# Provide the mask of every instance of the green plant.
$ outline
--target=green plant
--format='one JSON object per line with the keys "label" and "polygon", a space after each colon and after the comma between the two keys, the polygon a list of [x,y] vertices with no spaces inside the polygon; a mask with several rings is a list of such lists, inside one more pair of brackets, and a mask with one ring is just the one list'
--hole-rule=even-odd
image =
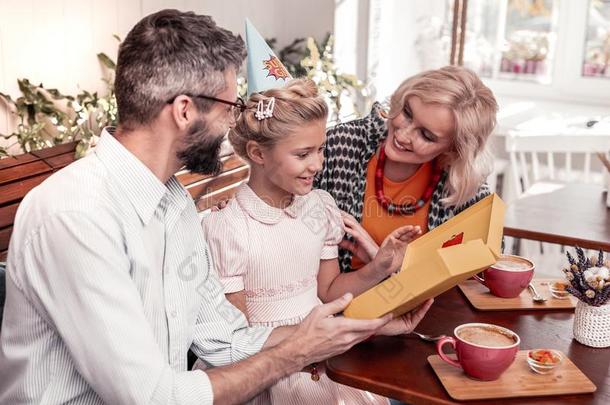
{"label": "green plant", "polygon": [[[75,96],[65,95],[55,89],[47,89],[42,84],[34,85],[27,79],[19,79],[18,84],[22,95],[14,101],[9,95],[0,93],[0,99],[4,101],[11,113],[17,116],[18,123],[15,131],[10,134],[0,134],[1,137],[13,142],[9,147],[18,144],[22,152],[27,152],[77,140],[76,155],[77,159],[85,154],[105,126],[115,126],[117,122],[117,110],[113,80],[116,63],[104,53],[100,53],[96,56],[104,71],[106,87],[106,94],[102,95],[83,90]],[[289,45],[279,50],[278,55],[293,77],[308,77],[318,84],[320,90],[330,105],[332,121],[337,121],[344,100],[350,100],[352,107],[356,111],[354,100],[357,95],[362,94],[363,84],[353,75],[342,73],[335,65],[333,49],[334,39],[330,33],[320,45],[312,38],[297,38]],[[245,77],[239,77],[237,85],[239,94],[245,96],[247,88],[247,83]],[[5,148],[0,147],[0,157],[8,155]],[[276,41],[272,38],[269,42],[273,48]]]}
{"label": "green plant", "polygon": [[[352,103],[352,110],[357,111],[355,100],[359,95],[364,95],[364,84],[354,75],[341,72],[336,66],[334,56],[334,38],[333,34],[328,34],[320,45],[312,37],[295,39],[291,44],[281,49],[278,53],[278,57],[284,64],[293,77],[306,77],[312,79],[318,86],[321,92],[327,100],[331,108],[331,121],[338,121],[343,101],[347,100]],[[270,46],[275,45],[275,40],[270,40]]]}
{"label": "green plant", "polygon": [[[33,84],[27,79],[17,79],[21,96],[14,100],[7,94],[0,93],[0,97],[4,102],[11,114],[16,115],[18,122],[14,132],[7,134],[0,134],[3,138],[14,142],[7,147],[18,144],[22,152],[28,152],[72,141],[78,141],[76,148],[76,158],[84,155],[96,137],[104,126],[115,125],[117,120],[117,111],[113,88],[113,72],[116,64],[106,55],[100,52],[97,56],[105,71],[106,75],[103,79],[107,87],[107,95],[101,96],[96,92],[82,91],[75,96],[64,95],[56,89],[47,89],[41,84]],[[7,152],[5,148],[0,147],[0,156],[6,156]]]}

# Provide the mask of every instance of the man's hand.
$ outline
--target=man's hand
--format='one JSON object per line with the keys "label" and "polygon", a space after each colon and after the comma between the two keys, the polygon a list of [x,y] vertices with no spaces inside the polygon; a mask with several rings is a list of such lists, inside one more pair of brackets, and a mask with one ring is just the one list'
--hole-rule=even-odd
{"label": "man's hand", "polygon": [[297,328],[293,334],[281,343],[294,358],[302,360],[304,365],[323,360],[345,352],[353,346],[381,330],[392,318],[391,314],[372,320],[357,320],[334,315],[344,310],[353,298],[351,294],[347,294],[342,297],[326,304],[315,307]]}
{"label": "man's hand", "polygon": [[427,301],[411,311],[397,318],[393,319],[377,332],[378,335],[394,336],[395,335],[406,334],[412,332],[422,319],[429,309],[434,300],[429,298]]}

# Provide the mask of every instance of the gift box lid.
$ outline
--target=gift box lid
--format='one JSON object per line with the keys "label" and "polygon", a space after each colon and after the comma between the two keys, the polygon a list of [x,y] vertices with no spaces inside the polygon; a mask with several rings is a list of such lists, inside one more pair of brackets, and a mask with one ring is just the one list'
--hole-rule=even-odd
{"label": "gift box lid", "polygon": [[345,310],[344,315],[351,318],[368,319],[376,318],[391,312],[397,317],[411,310],[429,298],[436,296],[492,265],[501,254],[505,204],[496,194],[492,194],[462,212],[441,225],[435,228],[408,245],[400,272],[392,276],[355,298]]}

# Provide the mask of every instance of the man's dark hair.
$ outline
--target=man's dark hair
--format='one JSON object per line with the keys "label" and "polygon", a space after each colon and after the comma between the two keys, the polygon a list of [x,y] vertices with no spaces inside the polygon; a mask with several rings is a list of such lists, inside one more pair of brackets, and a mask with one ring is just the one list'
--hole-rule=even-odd
{"label": "man's dark hair", "polygon": [[[245,57],[244,40],[225,29],[218,27],[211,17],[175,10],[163,10],[156,13],[146,16],[133,27],[119,47],[115,84],[120,126],[127,129],[150,122],[157,116],[167,101],[180,94],[203,94],[212,96],[225,89],[223,72],[228,68],[239,69]],[[205,111],[211,104],[197,99],[197,106]]]}

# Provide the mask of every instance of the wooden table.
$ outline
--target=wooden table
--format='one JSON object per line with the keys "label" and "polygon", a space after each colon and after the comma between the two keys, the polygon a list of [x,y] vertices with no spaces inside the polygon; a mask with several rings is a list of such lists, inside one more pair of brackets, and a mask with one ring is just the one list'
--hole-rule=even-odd
{"label": "wooden table", "polygon": [[[562,404],[567,403],[590,404],[610,404],[610,349],[594,349],[580,344],[572,339],[573,310],[480,312],[471,307],[456,287],[438,297],[426,316],[417,328],[420,333],[441,334],[452,334],[453,329],[460,324],[471,322],[481,322],[492,323],[506,327],[518,333],[521,338],[521,349],[548,347],[561,350],[586,374],[597,387],[597,392],[590,394],[493,400],[493,405],[508,404]],[[343,354],[327,361],[327,373],[330,378],[340,383],[377,393],[412,404],[446,404],[455,403],[446,392],[427,361],[428,356],[436,353],[435,345],[412,336],[402,337],[376,337],[372,341],[360,344]]]}
{"label": "wooden table", "polygon": [[610,251],[610,210],[605,203],[606,194],[602,192],[602,186],[592,184],[570,183],[545,183],[537,183],[522,197],[508,205],[505,218],[504,233],[508,236],[553,243],[569,246],[577,245],[583,248]]}

